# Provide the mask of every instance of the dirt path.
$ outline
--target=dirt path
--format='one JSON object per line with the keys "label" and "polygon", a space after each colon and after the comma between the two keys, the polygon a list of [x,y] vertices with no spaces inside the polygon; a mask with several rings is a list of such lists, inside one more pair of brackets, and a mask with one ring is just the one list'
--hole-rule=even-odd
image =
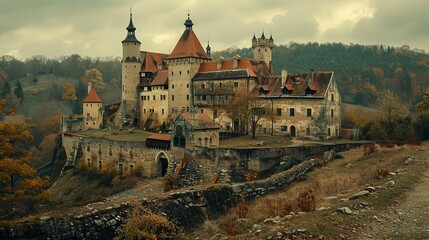
{"label": "dirt path", "polygon": [[[398,200],[384,212],[372,217],[372,221],[364,230],[360,238],[358,239],[429,239],[429,170],[426,170],[421,180],[414,189],[408,192],[403,199]],[[429,163],[429,151],[426,151],[419,153],[420,159],[416,160],[426,163]]]}

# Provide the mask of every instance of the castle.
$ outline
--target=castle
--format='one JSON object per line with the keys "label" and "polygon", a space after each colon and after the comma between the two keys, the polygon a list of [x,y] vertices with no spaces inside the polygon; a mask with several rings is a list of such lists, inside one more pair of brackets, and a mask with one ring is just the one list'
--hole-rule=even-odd
{"label": "castle", "polygon": [[[94,89],[88,86],[88,94],[83,101],[83,113],[81,117],[63,118],[61,122],[62,135],[61,144],[65,150],[67,158],[63,171],[76,165],[80,158],[81,164],[93,166],[100,170],[107,165],[113,166],[120,174],[136,171],[147,177],[164,176],[169,169],[174,167],[184,156],[183,148],[193,151],[224,151],[230,155],[234,151],[236,163],[225,161],[225,167],[234,165],[247,170],[263,171],[268,165],[263,162],[265,152],[261,152],[261,158],[239,149],[218,149],[221,133],[234,133],[245,134],[250,132],[295,138],[324,139],[338,137],[341,124],[340,108],[341,100],[333,71],[314,71],[298,74],[289,74],[283,69],[280,76],[275,76],[272,66],[272,51],[274,47],[274,39],[265,37],[263,32],[260,38],[252,37],[253,59],[243,58],[237,55],[230,59],[221,58],[215,61],[211,60],[211,50],[209,45],[204,49],[193,30],[193,23],[188,14],[183,34],[170,54],[140,51],[141,44],[136,35],[131,13],[126,37],[122,42],[123,53],[122,62],[122,97],[121,104],[103,107],[103,101]],[[164,130],[169,130],[169,134],[151,134],[142,130],[160,130],[161,126],[165,126]],[[241,97],[250,100],[241,106],[232,104]],[[219,168],[219,161],[214,161],[213,168]],[[114,114],[106,114],[112,109],[117,109]],[[104,128],[102,132],[90,130]],[[250,123],[255,116],[259,119]],[[241,112],[234,111],[242,108]]]}
{"label": "castle", "polygon": [[208,44],[205,51],[193,30],[193,23],[189,16],[184,23],[185,29],[173,51],[169,54],[141,51],[141,43],[136,36],[136,32],[131,13],[126,37],[122,42],[123,51],[122,62],[122,100],[120,112],[120,124],[129,123],[136,125],[143,125],[147,128],[154,124],[170,123],[181,113],[207,113],[220,127],[220,131],[239,131],[248,129],[247,123],[241,122],[233,116],[227,116],[223,107],[239,94],[244,93],[264,102],[266,107],[275,110],[275,121],[263,117],[256,128],[259,133],[288,134],[292,137],[316,136],[326,138],[339,137],[340,123],[340,97],[334,76],[334,72],[317,72],[313,71],[309,73],[289,75],[284,70],[281,76],[275,76],[272,67],[272,51],[274,47],[274,41],[271,35],[268,39],[263,32],[261,37],[257,38],[253,35],[252,44],[254,59],[242,58],[237,55],[232,59],[222,59],[213,62],[211,58],[211,49]]}

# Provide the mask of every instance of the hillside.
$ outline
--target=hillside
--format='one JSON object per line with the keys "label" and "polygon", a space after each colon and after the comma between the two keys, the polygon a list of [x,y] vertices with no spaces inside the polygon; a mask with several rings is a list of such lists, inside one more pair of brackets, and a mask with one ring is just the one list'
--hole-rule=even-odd
{"label": "hillside", "polygon": [[[280,73],[282,69],[287,69],[289,73],[296,73],[309,72],[310,68],[321,71],[326,70],[333,70],[336,74],[336,79],[339,85],[343,101],[356,103],[368,106],[374,104],[379,93],[387,89],[391,90],[405,102],[410,103],[414,103],[424,93],[424,89],[429,85],[429,55],[425,53],[410,50],[408,46],[398,47],[373,45],[369,46],[354,44],[347,45],[339,43],[328,43],[320,44],[316,42],[304,44],[292,43],[288,45],[282,45],[274,47],[273,52],[273,67],[276,74]],[[253,50],[249,48],[238,49],[234,48],[212,53],[212,57],[215,61],[221,57],[230,58],[237,54],[243,57],[253,58]]]}

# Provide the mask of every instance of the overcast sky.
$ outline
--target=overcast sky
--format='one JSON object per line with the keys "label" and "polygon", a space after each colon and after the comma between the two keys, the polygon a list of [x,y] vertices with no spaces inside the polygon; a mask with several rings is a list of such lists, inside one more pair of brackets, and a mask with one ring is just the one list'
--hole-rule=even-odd
{"label": "overcast sky", "polygon": [[408,45],[412,48],[424,49],[429,52],[429,0],[268,0],[107,0],[0,0],[0,55],[12,55],[22,60],[35,55],[44,55],[51,58],[77,53],[82,56],[100,57],[121,56],[121,41],[125,38],[129,17],[130,7],[132,7],[133,17],[137,37],[142,43],[142,50],[170,53],[184,29],[184,23],[189,9],[195,32],[204,47],[209,39],[213,51],[223,50],[233,46],[249,48],[254,31],[259,38],[263,29],[268,36],[272,33],[276,45],[292,42],[304,43],[316,41],[320,43],[333,42],[368,44],[381,44],[397,46]]}

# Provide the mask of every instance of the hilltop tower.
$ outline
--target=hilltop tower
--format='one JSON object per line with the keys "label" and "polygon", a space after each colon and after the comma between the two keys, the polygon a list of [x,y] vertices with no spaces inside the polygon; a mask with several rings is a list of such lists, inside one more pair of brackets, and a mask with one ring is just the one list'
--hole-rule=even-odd
{"label": "hilltop tower", "polygon": [[88,85],[88,94],[83,100],[83,128],[84,130],[93,129],[99,129],[101,125],[103,117],[103,101],[99,96],[95,90],[95,89],[91,87],[91,82],[89,82]]}
{"label": "hilltop tower", "polygon": [[125,119],[123,118],[129,118],[134,119],[138,117],[138,97],[137,86],[139,83],[140,78],[141,62],[140,50],[141,42],[136,38],[135,33],[136,29],[133,24],[132,17],[132,13],[130,13],[130,19],[129,24],[127,28],[127,34],[126,38],[122,42],[123,51],[122,66],[122,98],[121,123],[123,123]]}
{"label": "hilltop tower", "polygon": [[271,34],[271,36],[268,40],[265,36],[263,31],[261,37],[257,39],[254,34],[252,41],[252,46],[255,60],[261,60],[265,61],[268,66],[271,73],[273,73],[272,64],[272,50],[274,46],[274,41]]}
{"label": "hilltop tower", "polygon": [[191,80],[198,71],[201,63],[210,61],[210,57],[206,53],[200,42],[192,29],[193,23],[188,14],[188,17],[184,24],[185,26],[185,30],[182,35],[171,54],[166,59],[168,67],[169,111],[170,114],[175,114],[183,112],[189,112],[192,106],[193,98]]}

